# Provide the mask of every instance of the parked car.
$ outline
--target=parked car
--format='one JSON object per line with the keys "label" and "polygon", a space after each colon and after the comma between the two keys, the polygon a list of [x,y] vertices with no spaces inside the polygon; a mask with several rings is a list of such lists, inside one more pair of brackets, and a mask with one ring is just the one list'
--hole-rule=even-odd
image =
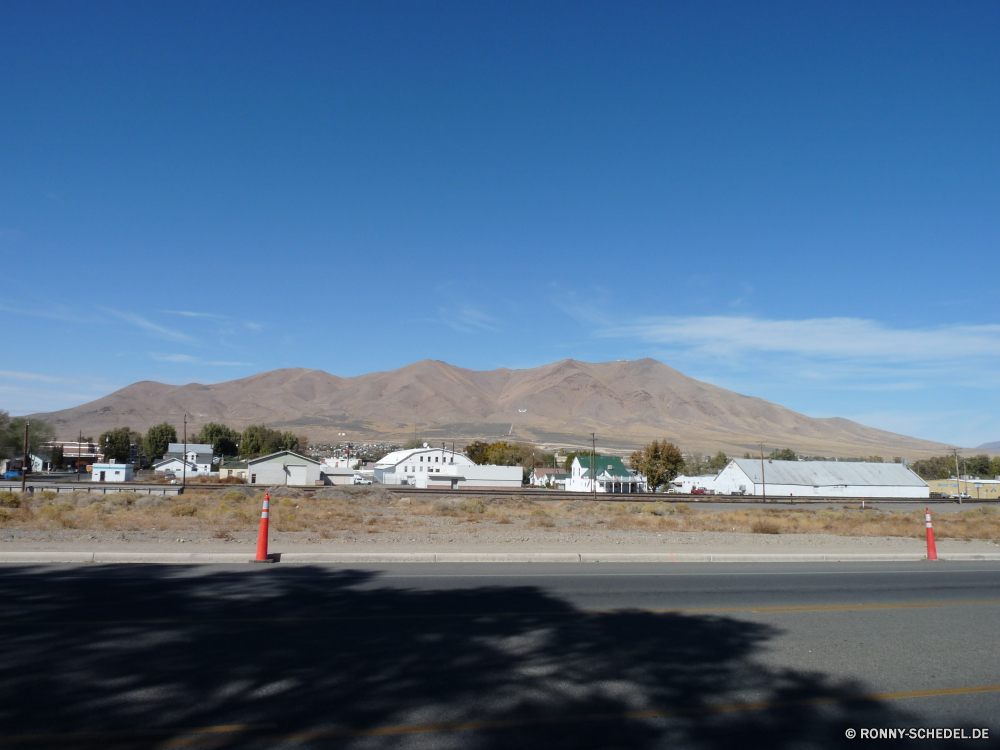
{"label": "parked car", "polygon": [[746,490],[735,490],[730,493],[731,496],[744,496],[747,494]]}
{"label": "parked car", "polygon": [[364,476],[359,474],[355,474],[352,478],[352,485],[372,485],[373,481],[364,477]]}
{"label": "parked car", "polygon": [[707,494],[707,490],[704,488],[696,488],[692,489],[690,494]]}
{"label": "parked car", "polygon": [[9,471],[3,474],[3,479],[7,480],[18,479],[21,475],[20,471]]}

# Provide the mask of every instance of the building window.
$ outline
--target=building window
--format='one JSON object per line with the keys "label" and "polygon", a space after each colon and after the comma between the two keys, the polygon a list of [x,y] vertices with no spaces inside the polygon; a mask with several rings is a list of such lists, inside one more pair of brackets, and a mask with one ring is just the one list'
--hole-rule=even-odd
{"label": "building window", "polygon": [[438,462],[438,458],[439,457],[435,456],[434,461],[436,463]]}
{"label": "building window", "polygon": [[423,456],[421,455],[419,459],[419,460],[422,464],[423,460]]}

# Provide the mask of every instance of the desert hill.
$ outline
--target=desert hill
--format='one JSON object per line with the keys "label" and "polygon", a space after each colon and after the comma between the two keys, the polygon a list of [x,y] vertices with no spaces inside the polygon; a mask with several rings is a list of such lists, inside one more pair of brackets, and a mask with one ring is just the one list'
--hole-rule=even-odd
{"label": "desert hill", "polygon": [[51,421],[66,440],[81,430],[93,436],[111,427],[127,426],[140,431],[165,420],[180,427],[185,412],[192,431],[214,420],[240,429],[254,422],[307,434],[312,441],[335,440],[342,431],[355,441],[421,439],[457,441],[504,436],[559,447],[588,445],[593,431],[605,449],[626,450],[655,438],[668,438],[690,451],[724,451],[740,455],[763,441],[766,448],[791,447],[799,451],[830,456],[903,456],[913,458],[943,453],[949,446],[878,430],[842,418],[813,419],[762,399],[746,396],[695,380],[656,360],[646,359],[629,362],[585,363],[569,359],[533,369],[474,371],[427,359],[393,371],[343,378],[318,370],[280,369],[213,385],[192,384],[173,386],[145,380],[78,407],[34,416]]}

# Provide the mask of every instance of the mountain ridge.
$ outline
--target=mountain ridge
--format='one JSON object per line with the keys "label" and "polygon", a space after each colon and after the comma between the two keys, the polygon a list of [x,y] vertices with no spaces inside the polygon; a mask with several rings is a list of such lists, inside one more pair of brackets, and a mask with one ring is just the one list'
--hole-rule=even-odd
{"label": "mountain ridge", "polygon": [[655,359],[596,363],[567,359],[530,369],[477,371],[434,360],[422,360],[398,369],[345,377],[307,368],[282,368],[216,384],[190,383],[176,386],[143,380],[89,403],[56,412],[32,415],[52,422],[61,436],[70,437],[82,429],[90,435],[124,425],[140,431],[165,420],[178,425],[187,412],[191,431],[213,420],[241,429],[254,422],[307,433],[311,440],[330,441],[345,431],[352,440],[399,440],[416,435],[429,439],[462,440],[507,437],[561,447],[589,445],[590,433],[598,433],[604,447],[626,450],[660,437],[675,441],[688,451],[744,452],[764,441],[766,447],[791,447],[803,453],[836,456],[867,456],[873,453],[918,457],[944,452],[950,446],[879,430],[840,417],[812,418],[760,398],[744,395],[696,380]]}

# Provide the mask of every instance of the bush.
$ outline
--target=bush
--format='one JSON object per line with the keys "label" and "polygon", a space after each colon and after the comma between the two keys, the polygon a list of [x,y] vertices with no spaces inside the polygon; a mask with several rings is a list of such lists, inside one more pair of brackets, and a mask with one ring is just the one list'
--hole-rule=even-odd
{"label": "bush", "polygon": [[461,501],[457,506],[458,510],[468,513],[483,514],[486,510],[486,506],[482,499],[475,498]]}
{"label": "bush", "polygon": [[0,523],[4,523],[10,520],[14,515],[8,510],[0,507]]}
{"label": "bush", "polygon": [[246,500],[247,496],[243,493],[236,491],[229,491],[224,494],[221,499],[225,502],[242,502]]}
{"label": "bush", "polygon": [[17,508],[21,507],[21,498],[13,492],[8,491],[0,492],[0,507],[9,508]]}
{"label": "bush", "polygon": [[197,508],[192,505],[178,505],[170,510],[171,515],[177,517],[187,517],[194,516],[197,512]]}
{"label": "bush", "polygon": [[781,530],[778,524],[774,521],[770,519],[758,518],[753,521],[750,525],[750,530],[752,533],[763,534],[780,534]]}

